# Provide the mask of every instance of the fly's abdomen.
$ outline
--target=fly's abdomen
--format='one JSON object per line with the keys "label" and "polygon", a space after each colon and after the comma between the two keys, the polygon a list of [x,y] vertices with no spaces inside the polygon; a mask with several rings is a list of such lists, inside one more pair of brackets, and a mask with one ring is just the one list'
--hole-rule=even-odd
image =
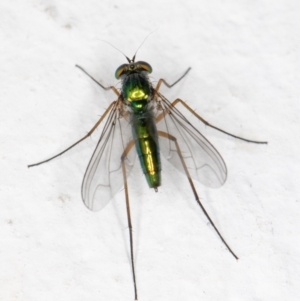
{"label": "fly's abdomen", "polygon": [[161,185],[161,166],[158,139],[157,131],[154,118],[151,113],[147,112],[147,113],[137,115],[133,114],[132,123],[132,130],[135,143],[141,166],[144,173],[147,181],[150,188],[156,188]]}

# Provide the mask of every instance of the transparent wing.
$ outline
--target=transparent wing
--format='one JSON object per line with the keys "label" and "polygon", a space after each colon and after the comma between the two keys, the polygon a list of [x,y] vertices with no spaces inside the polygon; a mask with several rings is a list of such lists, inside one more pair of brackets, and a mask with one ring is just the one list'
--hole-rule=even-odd
{"label": "transparent wing", "polygon": [[[158,103],[161,103],[162,112],[166,113],[163,119],[157,121],[157,126],[159,130],[166,132],[175,137],[177,141],[191,177],[209,187],[217,188],[223,185],[227,177],[227,170],[226,165],[223,159],[216,149],[213,146],[195,127],[192,123],[192,116],[188,119],[160,93],[156,92],[158,97]],[[178,169],[182,172],[185,173],[184,169],[182,165],[174,142],[166,138],[160,138],[160,149],[164,156]],[[195,122],[199,123],[198,119],[194,118]]]}
{"label": "transparent wing", "polygon": [[[129,112],[124,111],[124,107],[119,99],[112,108],[108,116],[97,145],[86,170],[82,184],[82,198],[84,203],[90,210],[95,211],[101,210],[123,186],[123,178],[121,162],[121,157],[126,147],[132,138],[131,129],[128,116]],[[126,174],[129,174],[133,166],[135,159],[136,150],[130,150],[125,158]]]}

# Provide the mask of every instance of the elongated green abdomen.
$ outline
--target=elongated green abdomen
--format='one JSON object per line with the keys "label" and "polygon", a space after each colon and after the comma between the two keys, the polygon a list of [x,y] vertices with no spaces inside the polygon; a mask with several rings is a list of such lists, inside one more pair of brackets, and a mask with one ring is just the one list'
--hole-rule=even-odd
{"label": "elongated green abdomen", "polygon": [[155,120],[151,112],[145,112],[141,114],[132,114],[132,130],[136,148],[139,158],[142,169],[145,175],[147,181],[150,188],[156,188],[161,185],[161,165],[159,149],[157,129],[156,128]]}

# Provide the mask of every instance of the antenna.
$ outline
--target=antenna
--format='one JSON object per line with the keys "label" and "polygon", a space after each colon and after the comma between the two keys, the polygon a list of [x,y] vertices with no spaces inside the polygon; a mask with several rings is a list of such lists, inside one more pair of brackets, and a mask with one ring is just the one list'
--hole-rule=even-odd
{"label": "antenna", "polygon": [[118,51],[123,54],[129,63],[134,63],[135,61],[136,55],[138,51],[150,35],[152,34],[160,28],[158,28],[148,34],[140,45],[137,49],[132,59],[130,59],[120,50],[110,43],[104,40],[99,40],[103,42],[104,42],[108,44],[112,47]]}
{"label": "antenna", "polygon": [[131,60],[120,50],[110,43],[104,40],[99,40],[108,44],[112,47],[118,51],[123,54],[130,64],[132,61],[133,60]]}
{"label": "antenna", "polygon": [[148,34],[140,45],[137,49],[131,61],[134,62],[135,60],[136,55],[138,51],[150,35],[152,34],[160,28],[158,28]]}

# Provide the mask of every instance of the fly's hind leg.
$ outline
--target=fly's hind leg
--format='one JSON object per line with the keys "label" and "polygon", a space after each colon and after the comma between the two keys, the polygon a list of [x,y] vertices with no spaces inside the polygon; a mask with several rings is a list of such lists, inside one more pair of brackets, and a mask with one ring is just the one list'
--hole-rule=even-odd
{"label": "fly's hind leg", "polygon": [[212,220],[201,202],[193,183],[192,179],[189,173],[188,169],[186,165],[179,146],[175,137],[167,133],[162,131],[158,131],[158,135],[162,137],[170,140],[174,142],[177,151],[182,165],[183,167],[187,177],[192,190],[193,190],[194,195],[197,202],[201,208],[207,218],[217,233],[218,235],[229,251],[234,257],[234,258],[238,260],[238,258],[229,246],[225,240],[222,236]]}
{"label": "fly's hind leg", "polygon": [[131,263],[133,279],[134,288],[135,300],[138,300],[137,293],[136,277],[135,270],[134,260],[133,243],[133,230],[132,226],[130,208],[129,197],[126,172],[125,161],[125,160],[128,154],[134,145],[134,140],[131,140],[128,144],[123,153],[121,157],[122,170],[123,176],[125,195],[126,203],[127,217],[129,233],[130,245],[130,249]]}

